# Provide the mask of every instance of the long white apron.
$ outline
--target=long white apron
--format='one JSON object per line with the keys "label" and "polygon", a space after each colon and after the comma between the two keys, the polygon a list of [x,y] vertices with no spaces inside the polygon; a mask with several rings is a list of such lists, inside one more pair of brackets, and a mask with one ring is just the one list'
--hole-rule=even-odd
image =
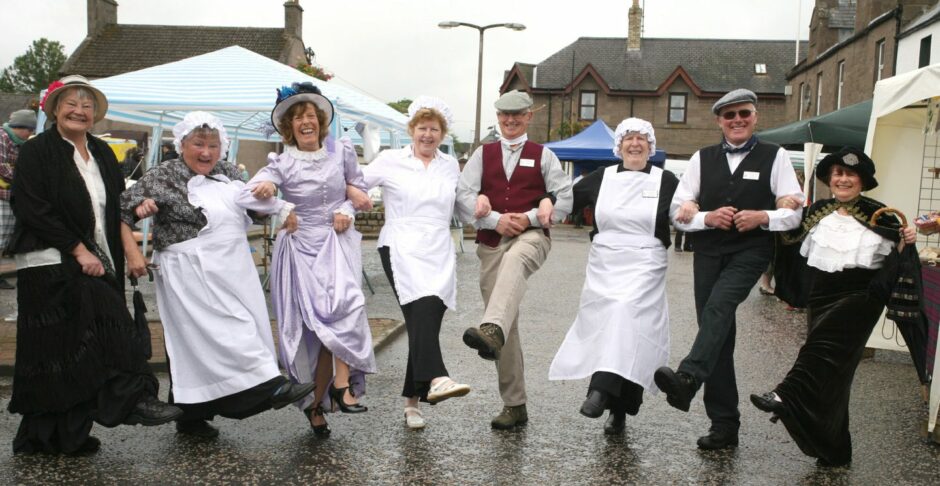
{"label": "long white apron", "polygon": [[617,172],[617,165],[606,168],[595,207],[598,234],[594,237],[589,255],[578,314],[550,367],[549,378],[553,380],[583,379],[598,371],[611,372],[640,385],[654,394],[657,390],[653,382],[653,371],[668,363],[669,341],[668,310],[665,292],[667,256],[663,243],[654,236],[662,170],[654,166],[648,174],[638,171]]}
{"label": "long white apron", "polygon": [[438,296],[449,309],[456,310],[456,256],[448,222],[434,218],[415,216],[386,219],[383,230],[387,233],[394,284],[402,305],[406,304],[427,296]]}
{"label": "long white apron", "polygon": [[239,392],[269,380],[279,375],[267,308],[257,272],[250,254],[246,231],[250,223],[244,210],[236,206],[234,201],[243,184],[215,181],[197,175],[188,182],[189,202],[203,211],[209,221],[196,238],[171,245],[155,254],[154,260],[159,266],[156,281],[157,299],[164,328],[166,346],[171,366],[174,401],[181,403],[201,403]]}

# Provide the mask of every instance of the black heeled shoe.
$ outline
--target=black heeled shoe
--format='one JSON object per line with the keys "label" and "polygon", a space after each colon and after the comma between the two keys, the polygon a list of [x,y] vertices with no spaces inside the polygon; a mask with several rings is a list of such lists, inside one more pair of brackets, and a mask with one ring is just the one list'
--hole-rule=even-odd
{"label": "black heeled shoe", "polygon": [[[366,412],[368,408],[358,403],[354,404],[349,404],[345,403],[344,398],[345,392],[349,387],[336,388],[333,384],[331,384],[328,391],[332,401],[337,405],[342,413],[361,413]],[[352,396],[352,392],[350,389],[350,393]]]}
{"label": "black heeled shoe", "polygon": [[322,417],[324,416],[324,412],[322,405],[318,404],[314,407],[312,406],[304,409],[305,416],[306,415],[311,428],[317,437],[325,438],[331,436],[331,430],[328,423],[325,423],[321,425],[313,425],[313,417],[317,416]]}

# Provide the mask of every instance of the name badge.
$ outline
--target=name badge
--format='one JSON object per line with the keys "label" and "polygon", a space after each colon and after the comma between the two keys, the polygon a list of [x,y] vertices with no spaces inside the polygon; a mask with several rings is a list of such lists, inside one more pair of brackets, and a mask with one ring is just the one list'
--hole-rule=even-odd
{"label": "name badge", "polygon": [[751,171],[744,171],[743,174],[743,179],[746,180],[759,180],[760,178],[760,174],[759,172]]}
{"label": "name badge", "polygon": [[642,193],[642,197],[645,198],[658,198],[659,192],[658,190],[644,190]]}
{"label": "name badge", "polygon": [[519,165],[522,167],[534,167],[535,163],[534,159],[520,159]]}

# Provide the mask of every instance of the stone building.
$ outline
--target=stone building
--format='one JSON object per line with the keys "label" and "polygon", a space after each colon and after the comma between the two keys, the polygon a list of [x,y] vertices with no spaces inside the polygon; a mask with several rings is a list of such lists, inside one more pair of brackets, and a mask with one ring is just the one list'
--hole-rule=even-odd
{"label": "stone building", "polygon": [[796,45],[795,41],[681,39],[642,38],[642,11],[635,0],[629,14],[627,38],[602,38],[582,37],[537,64],[515,63],[505,76],[500,93],[517,88],[532,94],[537,109],[528,134],[536,141],[543,142],[564,138],[571,125],[586,126],[599,118],[613,128],[624,118],[635,116],[651,121],[656,130],[658,148],[666,150],[669,157],[687,157],[703,146],[716,143],[721,136],[710,108],[720,96],[735,88],[748,88],[759,95],[759,128],[770,128],[786,122],[785,76],[796,60]]}
{"label": "stone building", "polygon": [[[236,45],[291,66],[309,62],[308,51],[302,39],[302,25],[303,9],[297,0],[288,0],[283,4],[285,19],[283,28],[228,27],[163,25],[142,25],[120,24],[117,20],[117,0],[87,0],[87,36],[66,61],[60,71],[60,75],[79,74],[91,79],[103,78],[172,62]],[[245,141],[240,144],[238,159],[252,172],[266,162],[266,154],[274,148],[272,143]],[[145,139],[150,131],[135,125],[104,120],[95,126],[95,133],[109,132],[122,137]]]}
{"label": "stone building", "polygon": [[831,112],[872,98],[874,85],[879,80],[897,73],[897,41],[906,26],[937,4],[937,0],[817,0],[810,22],[810,34],[807,55],[786,74],[788,90],[794,95],[787,99],[786,114],[788,121],[795,121]]}

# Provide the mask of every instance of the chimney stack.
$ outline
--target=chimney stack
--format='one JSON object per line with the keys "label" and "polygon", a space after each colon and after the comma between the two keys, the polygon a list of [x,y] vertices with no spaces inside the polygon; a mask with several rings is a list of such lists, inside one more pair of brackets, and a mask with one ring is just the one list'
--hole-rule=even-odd
{"label": "chimney stack", "polygon": [[299,39],[303,38],[302,29],[302,19],[303,9],[300,5],[298,0],[288,0],[284,3],[285,15],[285,32]]}
{"label": "chimney stack", "polygon": [[639,0],[633,0],[633,5],[629,10],[629,15],[627,47],[627,51],[639,51],[641,44],[643,13],[639,5]]}
{"label": "chimney stack", "polygon": [[99,33],[109,25],[117,24],[117,9],[118,5],[115,0],[87,0],[87,36],[92,37]]}

